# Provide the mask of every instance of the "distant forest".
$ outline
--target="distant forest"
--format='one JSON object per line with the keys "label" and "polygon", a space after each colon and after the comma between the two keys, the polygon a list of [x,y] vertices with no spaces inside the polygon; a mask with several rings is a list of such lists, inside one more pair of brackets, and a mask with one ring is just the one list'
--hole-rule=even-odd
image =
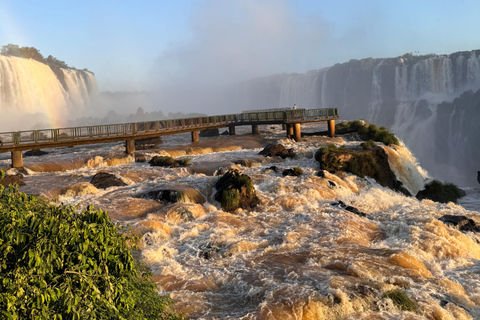
{"label": "distant forest", "polygon": [[[12,56],[29,59],[32,59],[50,66],[54,71],[59,68],[68,69],[76,69],[76,68],[68,66],[68,64],[63,61],[56,58],[50,55],[46,58],[41,54],[39,50],[33,47],[20,47],[14,44],[8,44],[1,47],[0,55],[8,56]],[[88,69],[84,68],[83,71],[89,71]]]}

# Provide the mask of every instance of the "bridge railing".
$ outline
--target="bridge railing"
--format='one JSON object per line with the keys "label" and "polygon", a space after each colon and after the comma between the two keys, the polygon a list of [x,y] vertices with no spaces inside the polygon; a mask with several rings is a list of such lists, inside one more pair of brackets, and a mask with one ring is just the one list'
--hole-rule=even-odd
{"label": "bridge railing", "polygon": [[155,121],[88,126],[52,129],[33,130],[13,132],[8,132],[0,133],[0,147],[5,146],[45,142],[67,141],[115,136],[125,136],[143,133],[182,130],[213,126],[226,126],[237,123],[252,123],[266,121],[287,121],[325,119],[338,117],[338,109],[334,108],[330,109],[293,109],[269,111],[252,112],[236,114],[210,116],[180,119],[170,119]]}

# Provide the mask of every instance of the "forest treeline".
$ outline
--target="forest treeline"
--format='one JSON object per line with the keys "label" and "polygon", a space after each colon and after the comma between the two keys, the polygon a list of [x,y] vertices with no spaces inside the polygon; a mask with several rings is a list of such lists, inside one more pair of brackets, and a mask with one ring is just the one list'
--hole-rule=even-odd
{"label": "forest treeline", "polygon": [[[65,62],[54,57],[50,55],[46,58],[41,54],[39,50],[33,47],[21,47],[17,45],[13,44],[2,45],[0,52],[0,55],[8,56],[12,56],[29,59],[32,59],[45,64],[49,66],[53,69],[59,68],[70,69],[77,69],[70,66]],[[84,71],[89,71],[85,67]]]}

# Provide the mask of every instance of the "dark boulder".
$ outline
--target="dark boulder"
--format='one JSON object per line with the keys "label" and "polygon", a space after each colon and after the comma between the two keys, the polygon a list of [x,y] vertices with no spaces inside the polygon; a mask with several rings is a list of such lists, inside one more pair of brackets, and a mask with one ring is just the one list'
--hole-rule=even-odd
{"label": "dark boulder", "polygon": [[267,170],[271,170],[276,173],[277,171],[278,173],[279,169],[277,166],[272,166],[266,169]]}
{"label": "dark boulder", "polygon": [[458,228],[461,231],[480,232],[480,226],[476,224],[473,220],[464,216],[446,215],[443,216],[438,219],[447,225]]}
{"label": "dark boulder", "polygon": [[297,167],[294,167],[290,169],[285,169],[282,173],[283,176],[299,176],[303,174],[303,170],[301,168]]}
{"label": "dark boulder", "polygon": [[465,192],[452,183],[443,183],[437,180],[433,180],[426,184],[424,190],[419,191],[415,197],[420,200],[429,199],[437,202],[444,203],[452,202],[456,203],[458,199],[465,195]]}
{"label": "dark boulder", "polygon": [[227,130],[226,130],[220,135],[230,135],[229,131]]}
{"label": "dark boulder", "polygon": [[326,180],[329,182],[329,186],[333,188],[334,187],[336,187],[336,185],[333,181],[329,180]]}
{"label": "dark boulder", "polygon": [[45,155],[50,153],[39,149],[33,149],[28,151],[27,151],[23,154],[25,157],[34,156],[40,156]]}
{"label": "dark boulder", "polygon": [[119,178],[112,174],[104,172],[99,172],[93,176],[90,182],[91,184],[97,188],[100,188],[105,189],[114,186],[124,186],[128,185]]}
{"label": "dark boulder", "polygon": [[207,130],[202,130],[199,132],[199,136],[202,137],[210,137],[219,136],[219,129],[205,129]]}
{"label": "dark boulder", "polygon": [[282,158],[282,159],[286,159],[288,157],[293,158],[295,155],[293,149],[286,149],[283,145],[279,144],[268,144],[263,150],[259,152],[260,155],[264,155],[266,157],[274,156],[278,156]]}
{"label": "dark boulder", "polygon": [[325,175],[324,170],[321,170],[317,172],[316,175],[317,176],[321,178],[325,178]]}
{"label": "dark boulder", "polygon": [[343,209],[351,212],[357,215],[362,217],[366,217],[366,213],[360,211],[356,208],[355,207],[346,205],[345,203],[340,200],[337,202],[331,203],[332,206],[337,206]]}
{"label": "dark boulder", "polygon": [[172,157],[166,156],[154,156],[148,163],[152,166],[157,166],[173,168],[189,166],[191,161],[187,158],[181,159],[177,159],[177,160]]}
{"label": "dark boulder", "polygon": [[3,179],[0,179],[0,185],[7,187],[10,185],[13,185],[18,184],[16,185],[21,186],[25,185],[25,182],[21,179],[23,179],[23,175],[19,174],[15,175],[5,175]]}
{"label": "dark boulder", "polygon": [[145,154],[137,153],[135,153],[135,162],[138,162],[142,163],[147,162],[147,160]]}
{"label": "dark boulder", "polygon": [[237,170],[233,169],[228,171],[216,182],[215,187],[217,191],[214,198],[221,203],[222,208],[226,211],[234,211],[239,208],[246,209],[250,209],[260,204],[260,200],[257,196],[251,178]]}
{"label": "dark boulder", "polygon": [[202,204],[206,202],[205,198],[203,196],[197,189],[186,186],[177,186],[172,188],[166,189],[162,189],[152,190],[139,195],[144,199],[154,200],[158,202],[165,203],[165,202],[172,203],[182,202],[185,203],[193,203]]}

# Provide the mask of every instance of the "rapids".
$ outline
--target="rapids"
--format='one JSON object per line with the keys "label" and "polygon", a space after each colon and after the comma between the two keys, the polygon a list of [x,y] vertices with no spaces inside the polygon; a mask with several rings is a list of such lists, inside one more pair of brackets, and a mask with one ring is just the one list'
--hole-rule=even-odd
{"label": "rapids", "polygon": [[[359,141],[308,135],[300,144],[285,138],[280,126],[261,127],[260,136],[244,135],[251,128],[237,128],[237,137],[203,138],[200,145],[189,144],[189,134],[165,137],[163,146],[159,149],[137,150],[148,158],[161,153],[190,158],[192,168],[170,168],[154,167],[122,155],[125,147],[121,144],[51,149],[48,156],[24,158],[28,173],[21,190],[82,207],[91,204],[106,210],[115,221],[130,225],[131,230],[141,235],[138,255],[154,273],[154,279],[162,294],[170,294],[175,302],[175,311],[186,314],[191,319],[426,319],[480,319],[480,233],[463,232],[442,223],[438,218],[444,215],[465,215],[480,225],[480,190],[470,188],[461,204],[442,204],[427,200],[420,201],[383,187],[370,178],[363,179],[346,173],[332,174],[325,172],[325,178],[317,177],[318,165],[313,156],[318,148],[332,143],[350,148],[358,146]],[[252,178],[262,205],[251,211],[239,210],[233,214],[222,211],[214,198],[214,185],[218,177],[213,172],[240,159],[251,160],[252,167],[237,167]],[[397,178],[413,193],[419,190],[428,176],[406,147],[385,148]],[[165,204],[141,198],[141,193],[163,187],[196,188],[207,202],[188,196],[176,204]],[[267,158],[257,155],[263,146],[272,141],[280,142],[297,153],[294,159]],[[128,186],[97,189],[89,184],[91,177],[100,170],[112,173],[123,180]],[[418,306],[417,312],[402,311],[382,294],[395,289],[404,290]],[[340,200],[367,214],[365,218],[332,204]],[[282,176],[281,171],[295,166],[302,168],[304,174],[298,177]],[[9,165],[7,154],[0,154],[0,167]],[[320,124],[304,126],[303,131],[319,131]],[[277,165],[279,174],[267,169]]]}

